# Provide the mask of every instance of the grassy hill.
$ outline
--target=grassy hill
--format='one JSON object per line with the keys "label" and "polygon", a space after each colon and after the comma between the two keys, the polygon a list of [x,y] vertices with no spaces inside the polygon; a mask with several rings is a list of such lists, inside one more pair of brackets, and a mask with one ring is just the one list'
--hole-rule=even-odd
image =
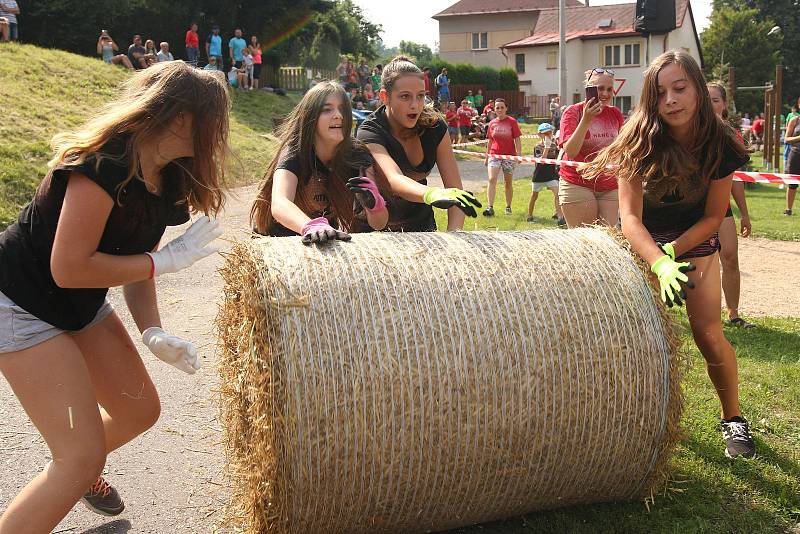
{"label": "grassy hill", "polygon": [[[2,115],[0,122],[0,231],[16,217],[20,207],[29,201],[37,185],[46,172],[46,163],[51,155],[49,140],[57,132],[78,126],[100,106],[116,95],[119,86],[129,74],[125,69],[64,51],[8,43],[0,46],[0,108]],[[234,161],[231,166],[232,181],[237,184],[247,183],[259,178],[274,153],[274,142],[260,135],[272,131],[271,116],[286,114],[296,102],[296,97],[281,97],[261,91],[232,94],[233,106],[231,117],[231,143],[240,163]]]}

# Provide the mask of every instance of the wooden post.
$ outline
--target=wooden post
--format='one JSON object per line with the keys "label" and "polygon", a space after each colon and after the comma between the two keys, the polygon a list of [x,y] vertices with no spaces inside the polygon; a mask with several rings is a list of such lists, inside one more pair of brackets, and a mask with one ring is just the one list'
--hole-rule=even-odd
{"label": "wooden post", "polygon": [[765,90],[764,105],[764,110],[765,120],[763,134],[762,155],[764,164],[767,170],[771,170],[770,143],[771,124],[772,110],[771,111],[772,103],[772,89],[771,87]]}
{"label": "wooden post", "polygon": [[782,89],[783,67],[777,64],[775,74],[774,99],[775,104],[774,107],[775,122],[774,135],[774,168],[776,172],[780,172],[780,166],[782,159],[781,134]]}
{"label": "wooden post", "polygon": [[735,67],[729,67],[728,84],[728,98],[730,103],[735,113],[737,109],[735,102],[736,91],[735,72]]}

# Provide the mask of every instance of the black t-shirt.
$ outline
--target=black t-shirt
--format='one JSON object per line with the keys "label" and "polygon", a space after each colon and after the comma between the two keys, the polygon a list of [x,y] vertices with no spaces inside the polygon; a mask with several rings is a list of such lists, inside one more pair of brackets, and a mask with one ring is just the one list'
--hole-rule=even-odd
{"label": "black t-shirt", "polygon": [[117,255],[141,254],[153,249],[161,238],[167,225],[181,225],[190,219],[184,185],[176,167],[169,165],[162,172],[163,196],[151,194],[142,181],[134,177],[125,187],[118,190],[117,186],[128,177],[127,137],[120,137],[106,144],[100,152],[122,158],[118,161],[103,157],[98,169],[95,157],[90,156],[80,165],[63,165],[55,168],[50,176],[41,183],[34,200],[21,211],[17,221],[0,234],[0,290],[16,304],[43,321],[63,330],[78,330],[90,323],[103,303],[107,292],[107,288],[59,288],[54,281],[50,269],[50,260],[57,226],[63,203],[69,176],[72,171],[81,173],[100,186],[115,202],[107,221],[97,251]]}
{"label": "black t-shirt", "polygon": [[[386,114],[386,106],[382,106],[369,115],[358,129],[357,138],[367,144],[383,145],[403,173],[408,176],[419,174],[427,175],[436,163],[436,152],[439,144],[447,132],[447,124],[441,119],[435,126],[425,129],[420,137],[424,157],[418,166],[411,165],[401,143],[392,135]],[[386,199],[389,206],[389,221],[388,228],[394,231],[437,231],[432,208],[425,204],[408,201],[392,194],[390,199]],[[427,178],[422,178],[419,183],[427,186]]]}
{"label": "black t-shirt", "polygon": [[[558,166],[554,164],[550,164],[536,163],[532,178],[532,181],[536,183],[542,183],[555,180],[559,180],[558,170]],[[554,139],[546,152],[543,144],[537,144],[534,149],[534,157],[541,157],[551,159],[557,159],[559,149]]]}
{"label": "black t-shirt", "polygon": [[[339,228],[338,215],[335,213],[328,197],[328,181],[331,177],[331,170],[315,155],[314,168],[310,177],[303,177],[299,155],[286,152],[279,160],[276,169],[284,169],[293,173],[298,179],[298,185],[295,197],[296,204],[312,219],[325,216],[333,227]],[[344,181],[360,175],[361,170],[373,165],[374,161],[370,153],[364,149],[360,150],[356,149],[345,168]],[[267,235],[281,237],[298,235],[297,233],[285,227],[273,219]],[[366,228],[361,224],[354,225],[351,231],[358,232],[370,231],[370,226],[366,224],[365,215],[361,213],[360,204],[354,203],[357,219],[361,216],[364,220]]]}
{"label": "black t-shirt", "polygon": [[146,49],[142,46],[138,46],[131,44],[128,49],[127,55],[129,59],[133,64],[136,69],[141,68],[140,64],[138,59],[134,57],[134,54],[139,53],[137,54],[146,55]]}
{"label": "black t-shirt", "polygon": [[[681,180],[664,177],[650,184],[643,182],[643,223],[649,232],[678,231],[685,231],[695,224],[704,216],[709,185],[704,184],[700,176],[694,176],[687,180]],[[738,154],[733,145],[735,141],[731,139],[724,147],[721,161],[717,172],[712,176],[712,180],[723,179],[749,161],[749,156]]]}

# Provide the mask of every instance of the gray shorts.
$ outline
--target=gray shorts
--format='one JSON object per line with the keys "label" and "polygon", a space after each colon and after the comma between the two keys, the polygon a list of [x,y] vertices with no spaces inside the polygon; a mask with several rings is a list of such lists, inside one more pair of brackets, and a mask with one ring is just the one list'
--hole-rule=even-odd
{"label": "gray shorts", "polygon": [[39,319],[17,305],[0,291],[0,354],[23,350],[48,340],[64,332],[73,335],[91,328],[105,319],[114,311],[109,301],[105,300],[92,321],[82,329],[77,331],[66,331],[55,327]]}

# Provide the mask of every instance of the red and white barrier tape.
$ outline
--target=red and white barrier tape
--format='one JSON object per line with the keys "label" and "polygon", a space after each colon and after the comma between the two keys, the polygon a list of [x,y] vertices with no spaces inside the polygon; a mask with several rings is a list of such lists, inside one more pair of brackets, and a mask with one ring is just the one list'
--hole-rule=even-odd
{"label": "red and white barrier tape", "polygon": [[[770,183],[800,184],[800,175],[787,174],[783,173],[764,173],[736,171],[733,178],[737,181],[747,182]],[[516,156],[492,154],[490,158],[514,161],[522,163],[535,163],[563,165],[578,167],[585,164],[581,162],[526,156]],[[454,149],[453,152],[456,153],[480,157],[484,157],[485,154],[468,151]]]}

